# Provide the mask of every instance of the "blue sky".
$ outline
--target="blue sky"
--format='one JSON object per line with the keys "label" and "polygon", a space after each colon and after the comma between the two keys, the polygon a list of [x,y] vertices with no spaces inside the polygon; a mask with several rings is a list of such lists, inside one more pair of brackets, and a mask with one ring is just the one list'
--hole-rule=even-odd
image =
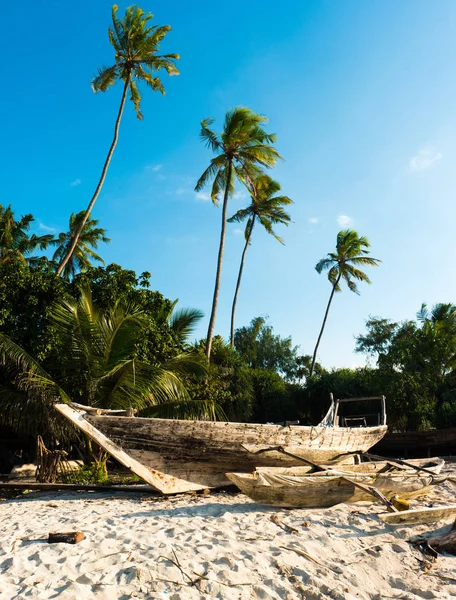
{"label": "blue sky", "polygon": [[[140,6],[154,13],[156,22],[173,26],[161,50],[180,53],[180,77],[165,78],[166,97],[143,90],[143,122],[137,121],[131,106],[127,107],[115,156],[94,212],[113,242],[100,250],[107,263],[116,262],[129,269],[152,272],[152,286],[182,305],[200,308],[207,314],[197,333],[205,335],[212,296],[221,212],[192,188],[212,156],[198,139],[200,119],[212,116],[218,129],[228,108],[242,104],[271,118],[267,128],[278,135],[277,147],[285,159],[272,173],[295,203],[291,210],[293,223],[279,231],[286,243],[285,247],[257,229],[248,256],[238,306],[237,326],[245,325],[255,316],[268,314],[275,331],[299,344],[303,353],[312,353],[330,291],[328,280],[313,269],[317,261],[333,248],[338,230],[350,226],[371,240],[372,255],[383,260],[381,267],[369,271],[373,284],[362,286],[359,298],[346,289],[335,298],[318,356],[326,367],[363,365],[364,358],[353,353],[355,335],[362,332],[369,314],[400,320],[413,317],[421,303],[456,302],[455,254],[456,64],[456,3],[452,0],[291,1],[258,3],[233,0],[227,6],[206,1],[173,3],[145,0]],[[2,83],[0,153],[4,204],[12,203],[17,213],[33,212],[41,232],[66,229],[70,213],[85,208],[94,189],[109,145],[122,89],[117,85],[104,94],[93,95],[89,83],[98,66],[112,63],[113,54],[107,39],[111,2],[38,0],[32,3],[11,2],[2,7],[4,58],[0,66]],[[229,226],[216,331],[228,337],[230,308],[243,241],[238,225]],[[241,189],[228,210],[231,214],[249,201]],[[120,3],[120,14],[128,4]]]}

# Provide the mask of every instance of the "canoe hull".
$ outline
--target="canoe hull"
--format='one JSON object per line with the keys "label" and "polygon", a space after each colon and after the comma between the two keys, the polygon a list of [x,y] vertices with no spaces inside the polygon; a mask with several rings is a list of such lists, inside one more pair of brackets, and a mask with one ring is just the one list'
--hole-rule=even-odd
{"label": "canoe hull", "polygon": [[[346,479],[324,473],[305,474],[303,469],[272,469],[264,468],[250,474],[240,473],[226,473],[227,477],[245,494],[257,503],[274,506],[308,508],[329,507],[339,503],[350,503],[362,500],[373,500],[372,495],[365,492]],[[433,478],[432,474],[410,470],[389,472],[382,470],[387,463],[367,463],[359,465],[345,466],[341,467],[347,476],[365,485],[373,485],[388,498],[398,493],[402,498],[410,498],[431,485]],[[436,475],[440,472],[444,464],[443,459],[432,459],[433,463],[428,468]]]}
{"label": "canoe hull", "polygon": [[[203,421],[190,421],[89,414],[66,405],[56,405],[57,410],[108,451],[111,455],[134,471],[140,465],[152,473],[152,477],[146,478],[143,470],[138,474],[156,489],[164,493],[172,493],[231,485],[224,473],[231,471],[247,472],[258,466],[291,466],[303,463],[270,448],[281,446],[290,453],[321,464],[346,460],[356,452],[366,451],[384,436],[387,429],[386,425],[362,428],[317,426],[306,427]],[[261,450],[268,450],[259,454],[254,453]]]}
{"label": "canoe hull", "polygon": [[143,464],[167,474],[197,483],[204,487],[217,487],[229,484],[225,476],[226,471],[240,470],[247,473],[257,466],[295,466],[303,463],[277,451],[269,451],[258,454],[254,452],[281,445],[290,453],[321,464],[343,460],[348,455],[368,449],[386,433],[386,426],[362,429],[327,427],[304,427],[235,423],[191,421],[100,416],[87,416],[87,421]]}

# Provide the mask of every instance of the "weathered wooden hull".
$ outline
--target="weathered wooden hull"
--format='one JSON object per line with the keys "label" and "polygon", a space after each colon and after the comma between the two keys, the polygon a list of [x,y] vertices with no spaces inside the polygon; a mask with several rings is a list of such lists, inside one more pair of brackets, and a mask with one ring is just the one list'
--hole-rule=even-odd
{"label": "weathered wooden hull", "polygon": [[[305,473],[305,467],[297,469],[263,468],[251,474],[241,473],[226,473],[227,477],[245,494],[257,503],[274,506],[308,508],[332,506],[339,503],[349,503],[364,500],[372,500],[372,496],[357,487],[349,481],[336,474],[318,473]],[[349,478],[365,485],[373,485],[388,498],[396,494],[406,498],[414,495],[430,485],[434,477],[429,473],[410,470],[386,471],[387,463],[367,463],[359,465],[345,465],[340,468]],[[444,464],[443,459],[430,459],[434,461],[426,467],[437,476]]]}
{"label": "weathered wooden hull", "polygon": [[388,432],[385,436],[371,451],[385,456],[412,457],[424,457],[434,455],[456,455],[456,427],[438,430],[412,431],[399,433],[393,432]]}
{"label": "weathered wooden hull", "polygon": [[[164,475],[161,479],[144,479],[159,491],[169,493],[230,485],[225,473],[229,471],[247,472],[258,466],[290,466],[302,464],[297,460],[284,455],[275,449],[256,455],[256,451],[281,446],[291,453],[321,464],[339,460],[353,453],[366,451],[385,435],[387,429],[385,425],[364,428],[334,427],[321,426],[307,427],[235,423],[225,422],[172,420],[86,414],[75,410],[67,405],[57,405],[56,408],[82,430],[88,425],[91,431],[86,433],[102,445],[92,434],[95,430],[137,464],[147,467],[150,471]],[[107,450],[114,456],[112,448]]]}

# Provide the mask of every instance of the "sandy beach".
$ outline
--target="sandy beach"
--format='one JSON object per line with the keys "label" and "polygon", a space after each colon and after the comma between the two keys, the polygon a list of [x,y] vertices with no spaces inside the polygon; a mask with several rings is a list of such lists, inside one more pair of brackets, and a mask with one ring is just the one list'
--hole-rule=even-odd
{"label": "sandy beach", "polygon": [[[384,510],[380,505],[365,502],[314,510],[278,509],[255,504],[243,495],[220,493],[203,496],[182,496],[159,499],[142,495],[115,493],[33,493],[0,502],[0,598],[4,600],[28,598],[72,600],[145,598],[150,599],[172,599],[289,600],[301,598],[316,600],[328,598],[339,600],[396,598],[406,600],[456,597],[456,557],[440,556],[435,564],[429,565],[422,552],[408,541],[419,534],[444,533],[450,528],[452,519],[429,525],[391,527],[384,524],[376,515]],[[444,483],[427,496],[412,501],[414,507],[454,503],[454,485]],[[48,532],[83,531],[86,539],[76,545],[47,543]]]}

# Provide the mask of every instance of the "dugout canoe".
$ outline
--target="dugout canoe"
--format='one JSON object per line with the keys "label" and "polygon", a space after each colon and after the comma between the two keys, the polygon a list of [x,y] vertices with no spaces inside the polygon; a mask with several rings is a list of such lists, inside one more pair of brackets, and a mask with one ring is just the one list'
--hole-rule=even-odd
{"label": "dugout canoe", "polygon": [[163,493],[174,493],[230,485],[230,481],[224,476],[226,472],[249,472],[258,466],[292,466],[302,464],[299,460],[283,454],[274,448],[281,447],[291,454],[311,460],[320,464],[342,461],[358,452],[366,451],[378,442],[387,432],[384,397],[361,399],[379,401],[381,408],[375,426],[348,426],[346,418],[338,417],[340,404],[355,401],[359,403],[360,399],[333,400],[326,416],[318,426],[301,426],[145,418],[130,416],[124,411],[101,410],[73,404],[55,404],[56,409],[78,428],[101,446],[123,465],[130,469],[155,489]]}
{"label": "dugout canoe", "polygon": [[413,460],[409,463],[427,470],[420,471],[410,468],[404,468],[386,461],[371,462],[352,465],[333,466],[330,470],[319,472],[311,472],[311,467],[285,468],[260,468],[252,473],[226,473],[227,477],[247,496],[258,503],[273,506],[307,508],[329,507],[339,503],[350,503],[362,500],[372,500],[372,495],[357,487],[352,481],[376,488],[388,499],[397,494],[404,498],[411,497],[422,491],[433,483],[445,464],[441,457],[422,460]]}

